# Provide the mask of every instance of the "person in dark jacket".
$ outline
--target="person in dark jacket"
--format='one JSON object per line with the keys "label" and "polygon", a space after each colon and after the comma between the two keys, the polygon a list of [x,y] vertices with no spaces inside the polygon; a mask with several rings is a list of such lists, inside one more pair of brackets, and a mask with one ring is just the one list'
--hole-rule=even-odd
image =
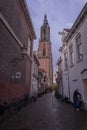
{"label": "person in dark jacket", "polygon": [[79,99],[81,98],[81,94],[80,94],[78,89],[76,89],[73,94],[73,105],[76,110],[79,110]]}

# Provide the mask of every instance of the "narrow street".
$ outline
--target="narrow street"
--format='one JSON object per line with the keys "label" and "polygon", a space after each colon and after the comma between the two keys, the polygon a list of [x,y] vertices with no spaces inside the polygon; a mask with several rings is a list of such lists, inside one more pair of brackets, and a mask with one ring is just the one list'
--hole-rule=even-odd
{"label": "narrow street", "polygon": [[87,130],[87,112],[85,111],[75,111],[72,106],[71,104],[63,103],[59,101],[55,97],[52,93],[51,93],[44,95],[35,102],[34,102],[23,108],[22,109],[22,110],[18,112],[14,115],[11,117],[10,117],[2,123],[0,125],[0,130]]}

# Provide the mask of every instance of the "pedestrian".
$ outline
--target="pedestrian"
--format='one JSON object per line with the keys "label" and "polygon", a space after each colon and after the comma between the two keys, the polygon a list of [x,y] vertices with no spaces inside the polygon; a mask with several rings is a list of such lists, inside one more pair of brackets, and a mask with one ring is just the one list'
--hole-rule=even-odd
{"label": "pedestrian", "polygon": [[79,93],[79,89],[76,89],[73,94],[73,105],[76,110],[79,110],[79,99],[81,98],[81,94]]}

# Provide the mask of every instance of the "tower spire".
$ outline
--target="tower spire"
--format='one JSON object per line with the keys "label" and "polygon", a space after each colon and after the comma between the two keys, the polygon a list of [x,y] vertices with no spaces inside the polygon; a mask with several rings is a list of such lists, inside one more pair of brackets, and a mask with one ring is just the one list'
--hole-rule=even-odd
{"label": "tower spire", "polygon": [[[52,87],[53,77],[53,68],[52,53],[51,49],[50,34],[50,25],[49,27],[48,22],[46,14],[45,13],[43,21],[43,25],[41,27],[40,33],[40,37],[38,51],[38,59],[40,64],[39,68],[41,68],[45,70],[46,74],[48,80],[45,82],[49,85],[47,86],[51,85]],[[44,88],[46,86],[45,84]]]}
{"label": "tower spire", "polygon": [[44,15],[43,26],[47,26],[48,24],[47,15],[46,14]]}
{"label": "tower spire", "polygon": [[45,13],[43,21],[43,26],[42,24],[41,29],[40,40],[43,41],[50,41],[50,29],[47,18],[47,15]]}

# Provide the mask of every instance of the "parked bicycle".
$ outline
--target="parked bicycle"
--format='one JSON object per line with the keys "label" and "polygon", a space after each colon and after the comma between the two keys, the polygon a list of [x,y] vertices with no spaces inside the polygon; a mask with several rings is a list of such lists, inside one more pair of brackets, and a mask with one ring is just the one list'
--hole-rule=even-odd
{"label": "parked bicycle", "polygon": [[84,110],[84,103],[81,97],[79,97],[78,103],[78,107],[80,110]]}

